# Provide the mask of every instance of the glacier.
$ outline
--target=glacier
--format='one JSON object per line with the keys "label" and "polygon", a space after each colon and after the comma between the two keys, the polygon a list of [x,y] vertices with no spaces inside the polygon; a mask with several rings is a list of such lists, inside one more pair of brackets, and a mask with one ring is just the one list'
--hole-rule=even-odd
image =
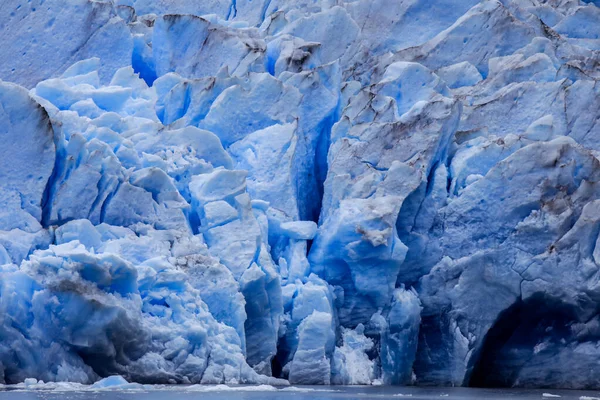
{"label": "glacier", "polygon": [[600,1],[572,0],[4,0],[0,18],[0,382],[29,386],[51,382],[138,388],[140,384],[409,385],[600,389]]}

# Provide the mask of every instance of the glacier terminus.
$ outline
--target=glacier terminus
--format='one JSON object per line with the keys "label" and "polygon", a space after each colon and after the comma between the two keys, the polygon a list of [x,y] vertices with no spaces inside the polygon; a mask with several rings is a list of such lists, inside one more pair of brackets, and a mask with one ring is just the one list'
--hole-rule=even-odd
{"label": "glacier terminus", "polygon": [[0,383],[13,384],[36,381],[91,384],[108,377],[120,384],[393,385],[600,389],[600,0],[2,0],[0,7]]}

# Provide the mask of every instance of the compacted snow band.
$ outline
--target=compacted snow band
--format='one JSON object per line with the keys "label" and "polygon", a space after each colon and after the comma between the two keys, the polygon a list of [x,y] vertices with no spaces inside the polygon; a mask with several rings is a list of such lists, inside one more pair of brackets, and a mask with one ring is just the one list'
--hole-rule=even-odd
{"label": "compacted snow band", "polygon": [[0,11],[0,139],[0,377],[7,384],[66,381],[87,384],[118,374],[126,383],[393,384],[598,388],[600,360],[600,161],[600,10],[595,1],[565,0],[213,0],[209,1],[89,0],[7,0]]}

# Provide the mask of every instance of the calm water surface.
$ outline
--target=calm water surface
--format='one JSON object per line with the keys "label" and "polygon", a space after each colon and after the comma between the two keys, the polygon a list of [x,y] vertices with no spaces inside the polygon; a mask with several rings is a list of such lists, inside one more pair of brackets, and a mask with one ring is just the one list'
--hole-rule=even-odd
{"label": "calm water surface", "polygon": [[427,388],[367,387],[329,387],[331,388],[302,386],[291,389],[272,391],[246,391],[241,388],[237,388],[233,391],[192,391],[172,387],[160,390],[130,391],[99,391],[95,392],[85,391],[74,391],[62,392],[46,390],[29,391],[21,390],[9,390],[0,392],[0,400],[32,400],[36,399],[55,400],[81,400],[86,399],[109,400],[191,400],[195,399],[210,400],[277,400],[281,399],[290,400],[360,400],[371,399],[398,400],[402,399],[421,400],[439,399],[450,400],[471,400],[478,399],[495,400],[504,399],[524,400],[537,399],[600,400],[600,391],[533,390],[487,389],[477,389],[459,388],[449,389]]}

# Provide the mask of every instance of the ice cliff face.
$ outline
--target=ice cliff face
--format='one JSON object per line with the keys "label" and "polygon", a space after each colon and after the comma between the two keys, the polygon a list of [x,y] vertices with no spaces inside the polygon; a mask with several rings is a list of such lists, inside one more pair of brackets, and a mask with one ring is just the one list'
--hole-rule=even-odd
{"label": "ice cliff face", "polygon": [[67,0],[6,0],[0,12],[0,378],[11,384],[28,378],[89,383],[114,374],[142,383],[281,383],[280,377],[294,384],[394,384],[598,388],[600,384],[600,13],[597,1],[563,0],[234,0]]}

